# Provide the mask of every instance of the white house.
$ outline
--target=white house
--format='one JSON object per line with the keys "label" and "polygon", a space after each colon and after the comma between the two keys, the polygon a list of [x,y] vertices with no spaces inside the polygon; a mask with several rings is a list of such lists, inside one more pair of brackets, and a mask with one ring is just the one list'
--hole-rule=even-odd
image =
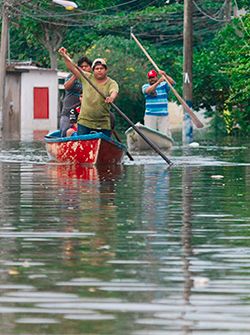
{"label": "white house", "polygon": [[3,133],[5,138],[25,140],[29,141],[36,139],[42,139],[44,135],[50,131],[57,129],[58,121],[58,78],[56,70],[41,68],[30,65],[13,64],[7,67],[5,94],[5,102],[3,120]]}

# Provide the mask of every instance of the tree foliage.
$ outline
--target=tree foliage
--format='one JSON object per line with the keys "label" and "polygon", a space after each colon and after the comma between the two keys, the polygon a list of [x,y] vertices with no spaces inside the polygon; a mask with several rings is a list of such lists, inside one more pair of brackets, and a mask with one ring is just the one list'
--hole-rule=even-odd
{"label": "tree foliage", "polygon": [[[31,49],[37,50],[38,45],[44,49],[50,57],[44,58],[44,54],[39,60],[39,53],[34,53],[34,59],[44,65],[49,65],[49,59],[53,62],[56,54],[56,50],[61,42],[73,50],[78,51],[81,46],[84,50],[90,44],[92,40],[108,35],[119,36],[129,39],[131,26],[133,31],[141,38],[155,44],[158,48],[162,46],[166,47],[170,46],[182,50],[183,13],[183,1],[172,1],[168,4],[161,0],[137,2],[139,1],[132,1],[127,4],[120,0],[113,0],[109,1],[105,0],[92,1],[88,0],[78,0],[79,9],[73,12],[68,12],[61,6],[55,4],[48,0],[39,0],[34,3],[28,0],[23,0],[16,4],[13,0],[9,0],[11,8],[11,21],[18,26]],[[194,41],[195,45],[201,45],[208,42],[213,36],[215,32],[223,23],[218,22],[211,20],[207,17],[202,17],[198,10],[194,7]],[[212,1],[216,11],[218,5],[218,1]],[[13,34],[11,39],[15,41],[16,34]],[[211,1],[206,0],[205,3],[211,3]],[[148,6],[153,3],[154,5]]]}
{"label": "tree foliage", "polygon": [[195,81],[194,92],[196,108],[201,107],[205,107],[210,115],[214,116],[215,126],[222,131],[226,133],[231,133],[235,131],[245,133],[250,133],[250,108],[249,104],[250,98],[250,37],[247,32],[250,31],[250,14],[241,19],[235,19],[223,29],[219,32],[209,48],[200,52],[195,54],[194,63],[195,75],[194,73]]}

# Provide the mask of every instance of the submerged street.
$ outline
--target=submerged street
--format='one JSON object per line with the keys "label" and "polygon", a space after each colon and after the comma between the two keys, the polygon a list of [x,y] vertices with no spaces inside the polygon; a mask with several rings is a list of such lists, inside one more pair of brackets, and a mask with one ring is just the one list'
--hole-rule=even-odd
{"label": "submerged street", "polygon": [[124,165],[103,168],[71,166],[49,162],[42,142],[27,143],[7,142],[0,150],[1,205],[0,210],[0,320],[0,333],[5,335],[24,334],[40,335],[44,334],[153,335],[189,335],[193,334],[212,335],[244,335],[250,332],[249,313],[250,279],[250,222],[249,195],[250,175],[250,147],[236,140],[232,142],[205,143],[196,148],[186,148],[176,145],[169,155],[174,164],[171,170],[156,153],[134,154],[134,163],[126,157]]}

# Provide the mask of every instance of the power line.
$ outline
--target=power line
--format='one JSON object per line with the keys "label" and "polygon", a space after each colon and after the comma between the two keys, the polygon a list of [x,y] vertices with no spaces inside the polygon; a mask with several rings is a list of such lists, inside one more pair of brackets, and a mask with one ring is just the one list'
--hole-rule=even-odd
{"label": "power line", "polygon": [[225,0],[223,4],[219,10],[214,15],[214,16],[211,15],[207,13],[199,7],[195,0],[192,0],[192,1],[195,6],[197,10],[205,16],[212,20],[220,22],[226,22],[226,20],[224,19],[218,19],[215,17],[219,15],[219,14],[225,6],[225,5],[227,1],[228,0]]}
{"label": "power line", "polygon": [[[63,15],[51,13],[51,11],[45,10],[41,8],[39,8],[39,10],[34,11],[33,7],[31,12],[29,6],[24,6],[26,10],[20,9],[12,4],[10,5],[12,8],[12,12],[24,17],[28,17],[34,20],[41,22],[48,23],[53,23],[49,20],[51,19],[55,19],[63,17],[62,21],[67,23],[72,26],[86,26],[86,17],[87,17],[91,14],[92,16],[92,12],[85,11],[81,11],[83,12],[76,14],[79,15],[84,16],[84,19],[80,18],[80,20],[77,20],[70,18],[70,14],[68,15]],[[112,20],[121,20],[121,17],[118,15],[119,13],[115,15],[103,15],[103,13],[101,17],[103,21],[103,19]],[[57,21],[56,21],[55,24],[61,25],[64,24]],[[94,19],[91,17],[87,23],[91,22]],[[84,24],[80,23],[84,21]],[[152,3],[156,1],[157,0],[154,0]]]}
{"label": "power line", "polygon": [[[103,15],[99,16],[95,15],[97,19],[93,19],[93,17],[89,17],[88,12],[84,11],[81,14],[84,18],[75,19],[68,15],[64,15],[63,20],[58,20],[57,13],[56,14],[42,8],[34,9],[29,7],[31,5],[24,1],[24,8],[21,9],[17,6],[11,5],[12,12],[19,16],[33,20],[42,23],[60,26],[66,26],[74,28],[88,27],[91,29],[95,28],[96,31],[100,33],[104,31],[111,34],[126,36],[129,36],[130,26],[137,27],[138,33],[146,39],[157,41],[163,41],[165,38],[170,40],[170,43],[177,39],[182,40],[182,32],[175,34],[177,28],[182,31],[183,19],[183,12],[167,12],[163,14],[159,13],[145,16],[143,11],[140,16],[140,11],[133,12],[125,18],[120,16],[119,13],[115,15]],[[207,17],[199,12],[194,15],[194,26],[196,25],[200,27],[202,26],[202,21]],[[210,26],[209,30],[205,21],[204,21],[202,29],[199,29],[200,34],[205,36],[207,34],[211,33],[210,29],[212,30],[217,29],[217,25]],[[155,33],[150,34],[143,32],[144,26],[146,24],[150,24]],[[153,0],[150,4],[155,3],[157,0]],[[121,20],[126,20],[126,22],[121,23]],[[136,13],[134,17],[132,15]]]}
{"label": "power line", "polygon": [[[156,3],[159,0],[152,0],[149,4],[141,6],[138,6],[138,4],[139,0],[131,0],[120,4],[102,8],[99,9],[87,10],[79,8],[73,12],[70,12],[66,14],[65,11],[61,14],[57,12],[58,13],[54,13],[50,10],[45,10],[41,8],[39,8],[40,13],[44,13],[40,16],[43,16],[43,14],[47,17],[56,17],[61,18],[70,17],[75,17],[83,15],[99,15],[98,13],[107,11],[107,10],[120,8],[125,6],[129,4],[133,4],[136,6],[132,7],[133,11],[134,10],[143,10],[143,9]],[[28,10],[32,9],[33,11],[33,7],[32,4],[31,4],[24,2],[24,8],[25,6]],[[101,14],[104,15],[111,16],[112,14],[106,15],[108,14]],[[131,11],[131,6],[129,10],[129,11],[130,13]],[[117,13],[117,10],[116,13],[117,14],[121,13],[121,11]]]}

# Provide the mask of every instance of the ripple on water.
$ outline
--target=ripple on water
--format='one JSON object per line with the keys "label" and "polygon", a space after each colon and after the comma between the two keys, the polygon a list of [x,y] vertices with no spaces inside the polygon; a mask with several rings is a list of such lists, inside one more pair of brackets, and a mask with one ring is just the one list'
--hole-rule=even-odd
{"label": "ripple on water", "polygon": [[[171,160],[173,164],[171,167],[172,170],[174,167],[187,166],[250,166],[250,163],[246,162],[242,163],[243,162],[235,162],[219,160],[217,158],[204,156],[194,155],[195,156],[190,155],[186,156],[176,156],[172,157],[167,155],[167,157]],[[166,165],[166,162],[158,155],[138,155],[134,156],[135,160],[133,161],[126,160],[126,165],[153,165],[162,164]]]}
{"label": "ripple on water", "polygon": [[42,318],[20,318],[15,320],[16,323],[25,324],[55,324],[60,322],[54,319]]}
{"label": "ripple on water", "polygon": [[82,315],[68,314],[63,317],[66,319],[71,320],[88,321],[101,321],[110,320],[114,320],[116,319],[115,316],[106,314],[100,314],[92,312],[94,313],[92,314],[86,314]]}
{"label": "ripple on water", "polygon": [[38,231],[29,232],[31,231],[24,232],[26,231],[22,231],[20,232],[0,232],[0,238],[19,238],[38,237],[43,238],[41,237],[56,238],[70,238],[68,237],[75,238],[79,238],[93,236],[95,235],[95,233],[91,233],[85,232],[84,233],[78,232],[65,232],[51,231],[45,232],[47,231],[36,232]]}

